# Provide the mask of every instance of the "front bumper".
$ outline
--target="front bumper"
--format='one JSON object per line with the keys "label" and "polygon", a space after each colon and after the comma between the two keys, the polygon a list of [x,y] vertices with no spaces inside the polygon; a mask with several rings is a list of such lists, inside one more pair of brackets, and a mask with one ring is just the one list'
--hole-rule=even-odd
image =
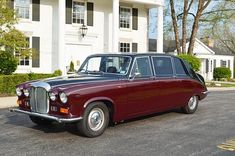
{"label": "front bumper", "polygon": [[201,93],[204,95],[207,96],[210,92],[209,91],[205,91]]}
{"label": "front bumper", "polygon": [[83,119],[81,118],[83,117],[71,118],[62,118],[54,116],[53,116],[46,114],[41,114],[39,113],[26,111],[18,109],[10,109],[11,112],[15,112],[25,114],[32,116],[39,117],[45,119],[51,120],[61,123],[69,123],[76,122]]}

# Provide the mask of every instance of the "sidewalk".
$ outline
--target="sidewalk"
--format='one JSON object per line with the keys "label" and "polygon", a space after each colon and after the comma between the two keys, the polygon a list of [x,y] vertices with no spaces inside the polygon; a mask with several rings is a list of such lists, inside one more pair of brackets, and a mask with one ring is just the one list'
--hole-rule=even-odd
{"label": "sidewalk", "polygon": [[[18,106],[17,105],[16,100],[17,102],[17,97],[15,96],[13,97],[0,97],[0,109],[14,107]],[[235,87],[208,87],[208,91],[212,92],[217,91],[226,91],[235,90]]]}
{"label": "sidewalk", "polygon": [[208,89],[207,87],[208,91],[226,91],[235,90],[235,87],[208,87]]}
{"label": "sidewalk", "polygon": [[17,102],[17,97],[15,96],[12,97],[0,97],[0,109],[4,108],[8,108],[17,106],[16,100]]}

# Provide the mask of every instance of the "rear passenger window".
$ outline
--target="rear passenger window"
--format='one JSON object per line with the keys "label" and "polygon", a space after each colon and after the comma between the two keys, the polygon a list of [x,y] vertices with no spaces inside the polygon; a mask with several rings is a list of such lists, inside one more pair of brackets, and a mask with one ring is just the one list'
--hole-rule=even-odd
{"label": "rear passenger window", "polygon": [[181,60],[177,58],[174,58],[175,71],[177,76],[187,76],[187,74]]}
{"label": "rear passenger window", "polygon": [[169,57],[153,57],[153,63],[156,76],[163,77],[172,77],[173,75],[173,71],[172,67],[171,58]]}

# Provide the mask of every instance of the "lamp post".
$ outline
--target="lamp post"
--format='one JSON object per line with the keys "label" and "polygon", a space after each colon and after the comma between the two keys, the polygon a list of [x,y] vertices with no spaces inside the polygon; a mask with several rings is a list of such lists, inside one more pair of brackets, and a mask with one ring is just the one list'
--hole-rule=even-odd
{"label": "lamp post", "polygon": [[83,37],[84,38],[86,36],[87,32],[88,29],[86,25],[83,24],[80,28],[82,38]]}

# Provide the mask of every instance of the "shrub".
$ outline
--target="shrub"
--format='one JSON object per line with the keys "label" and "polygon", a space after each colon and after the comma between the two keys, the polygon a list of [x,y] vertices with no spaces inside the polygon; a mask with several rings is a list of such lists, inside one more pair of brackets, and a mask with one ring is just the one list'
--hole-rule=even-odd
{"label": "shrub", "polygon": [[60,70],[55,70],[53,74],[55,76],[61,76],[62,75],[62,71]]}
{"label": "shrub", "polygon": [[4,75],[0,76],[0,94],[9,95],[11,95],[15,93],[15,86],[18,84],[28,81],[29,79],[27,74],[19,74],[15,75]]}
{"label": "shrub", "polygon": [[69,73],[70,72],[74,72],[75,68],[74,70],[74,64],[72,60],[70,63]]}
{"label": "shrub", "polygon": [[224,78],[229,79],[231,78],[231,70],[228,68],[222,67],[218,67],[216,68],[215,68],[213,73],[214,79],[219,80]]}
{"label": "shrub", "polygon": [[0,51],[0,74],[9,75],[11,74],[16,70],[18,62],[17,60],[10,52]]}
{"label": "shrub", "polygon": [[29,73],[28,76],[28,78],[30,81],[33,80],[45,79],[50,77],[54,77],[57,75],[51,74],[43,74]]}
{"label": "shrub", "polygon": [[182,54],[180,55],[178,55],[178,57],[184,60],[190,64],[191,68],[195,71],[199,71],[200,69],[201,63],[200,59],[192,55]]}
{"label": "shrub", "polygon": [[61,71],[60,70],[56,70],[53,74],[34,74],[36,73],[23,74],[5,75],[0,75],[0,96],[13,95],[15,94],[15,86],[24,82],[35,80],[43,79],[57,76],[61,75]]}

